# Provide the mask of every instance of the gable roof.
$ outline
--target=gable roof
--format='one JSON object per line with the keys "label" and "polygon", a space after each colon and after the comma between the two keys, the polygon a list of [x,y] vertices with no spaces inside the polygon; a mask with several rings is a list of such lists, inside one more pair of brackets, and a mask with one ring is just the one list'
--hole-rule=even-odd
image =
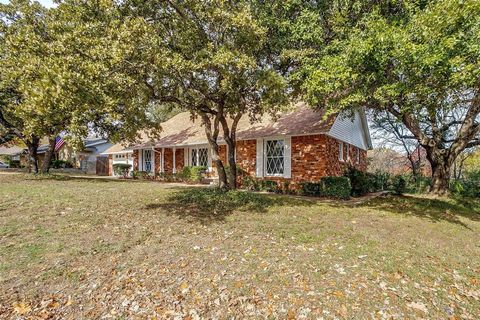
{"label": "gable roof", "polygon": [[[248,140],[266,137],[283,136],[293,136],[315,134],[329,134],[333,126],[339,116],[335,114],[326,117],[324,111],[310,108],[305,103],[301,102],[296,105],[294,109],[279,115],[275,120],[269,115],[265,115],[257,121],[252,123],[248,117],[242,117],[237,126],[237,140]],[[158,148],[167,147],[177,147],[199,145],[208,143],[206,138],[205,131],[200,119],[193,119],[189,112],[183,112],[162,123],[161,126],[162,130],[158,139],[153,141],[148,139],[146,135],[142,134],[138,144],[127,147],[121,144],[117,144],[102,153],[105,154],[110,154],[126,152],[130,152],[135,149],[149,148],[154,147]],[[368,148],[371,148],[371,144],[367,126],[359,129],[364,129],[362,135],[366,136]],[[366,118],[364,112],[357,112],[361,119],[357,119],[366,126]],[[223,143],[222,135],[220,134],[218,139],[219,143]],[[360,132],[354,132],[355,136]],[[339,137],[342,140],[350,140]]]}
{"label": "gable roof", "polygon": [[[281,114],[275,120],[269,115],[264,116],[258,121],[252,123],[248,117],[243,117],[238,123],[236,136],[238,140],[247,140],[271,136],[288,135],[298,135],[328,133],[336,118],[335,114],[324,119],[324,112],[307,107],[305,103],[298,103],[294,110]],[[204,127],[202,125],[200,119],[192,119],[190,112],[183,112],[173,117],[167,121],[161,124],[162,130],[159,140],[153,141],[144,141],[132,148],[137,149],[149,146],[161,147],[184,146],[203,144],[207,143]],[[218,142],[222,142],[221,135]]]}
{"label": "gable roof", "polygon": [[26,149],[23,147],[18,146],[13,144],[11,145],[6,144],[0,146],[0,155],[11,156],[15,156],[23,153]]}

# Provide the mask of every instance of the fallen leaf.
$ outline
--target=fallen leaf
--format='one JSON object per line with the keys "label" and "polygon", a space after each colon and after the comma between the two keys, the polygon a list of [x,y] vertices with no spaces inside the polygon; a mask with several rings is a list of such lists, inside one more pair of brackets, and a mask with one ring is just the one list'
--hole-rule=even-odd
{"label": "fallen leaf", "polygon": [[421,311],[425,313],[428,313],[428,310],[425,304],[417,302],[410,302],[412,303],[408,303],[407,306],[413,309]]}
{"label": "fallen leaf", "polygon": [[27,304],[23,302],[18,302],[20,303],[14,303],[13,305],[14,309],[18,314],[23,315],[24,315],[31,311],[31,307]]}

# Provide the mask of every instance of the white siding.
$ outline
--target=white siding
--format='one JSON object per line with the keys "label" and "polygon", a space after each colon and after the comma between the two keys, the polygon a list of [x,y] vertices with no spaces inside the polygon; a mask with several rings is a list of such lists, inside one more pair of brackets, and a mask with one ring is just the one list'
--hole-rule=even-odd
{"label": "white siding", "polygon": [[185,168],[187,166],[189,166],[189,148],[184,148],[184,164]]}
{"label": "white siding", "polygon": [[263,177],[263,166],[264,158],[263,153],[264,155],[263,146],[263,139],[257,139],[256,142],[256,176],[259,177]]}
{"label": "white siding", "polygon": [[[124,158],[122,158],[116,157],[120,154],[112,154],[112,165],[120,163],[126,164],[130,164],[132,166],[129,171],[129,174],[133,169],[133,154],[131,153],[124,153],[121,155],[124,155]],[[112,175],[116,175],[115,174],[112,169]]]}
{"label": "white siding", "polygon": [[354,118],[347,116],[340,115],[337,117],[328,134],[329,135],[340,140],[360,148],[364,150],[368,150],[368,143],[366,139],[366,134],[368,134],[368,128],[364,128],[362,122],[360,113],[357,111]]}
{"label": "white siding", "polygon": [[284,178],[291,178],[291,137],[285,137],[284,152]]}

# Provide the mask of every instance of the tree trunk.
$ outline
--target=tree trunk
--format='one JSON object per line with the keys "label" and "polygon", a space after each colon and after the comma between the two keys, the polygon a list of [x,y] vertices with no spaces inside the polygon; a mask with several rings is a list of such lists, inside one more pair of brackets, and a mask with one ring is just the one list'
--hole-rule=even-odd
{"label": "tree trunk", "polygon": [[43,174],[47,174],[49,171],[51,165],[51,161],[55,150],[56,138],[54,137],[50,137],[49,140],[49,146],[45,154],[44,160],[42,164],[41,173]]}
{"label": "tree trunk", "polygon": [[207,138],[212,150],[212,160],[215,162],[218,176],[219,178],[219,188],[224,189],[228,189],[228,183],[225,168],[223,164],[219,155],[219,147],[217,142],[219,131],[219,120],[218,116],[214,116],[213,124],[208,114],[204,113],[200,113],[205,130]]}
{"label": "tree trunk", "polygon": [[218,176],[219,178],[219,188],[224,189],[229,189],[229,185],[227,179],[226,171],[222,161],[219,155],[219,151],[218,144],[214,143],[214,144],[210,143],[210,144],[212,148],[212,160],[215,162]]}
{"label": "tree trunk", "polygon": [[33,138],[29,141],[24,141],[27,146],[28,152],[28,172],[37,174],[39,170],[38,165],[38,156],[37,151],[38,149],[39,139],[35,138]]}
{"label": "tree trunk", "polygon": [[447,195],[449,192],[450,170],[450,166],[444,162],[431,162],[432,172],[432,181],[430,189],[430,193],[437,195]]}
{"label": "tree trunk", "polygon": [[236,189],[237,187],[237,168],[235,158],[235,151],[236,143],[234,140],[228,139],[227,144],[228,148],[227,153],[228,162],[230,171],[229,177],[229,181],[228,179],[230,189]]}
{"label": "tree trunk", "polygon": [[227,160],[230,168],[229,181],[228,179],[230,189],[237,189],[237,169],[235,157],[236,143],[236,134],[237,126],[242,116],[242,113],[239,113],[234,116],[231,124],[231,128],[229,128],[228,121],[224,116],[219,119],[223,129],[223,135],[224,139],[227,144],[228,148],[227,153]]}

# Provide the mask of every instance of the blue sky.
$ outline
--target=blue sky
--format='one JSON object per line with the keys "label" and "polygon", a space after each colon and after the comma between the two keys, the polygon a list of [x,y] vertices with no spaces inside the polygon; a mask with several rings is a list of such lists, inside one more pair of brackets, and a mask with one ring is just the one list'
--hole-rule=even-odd
{"label": "blue sky", "polygon": [[[36,0],[39,2],[43,5],[47,7],[49,7],[53,6],[53,0]],[[7,3],[10,1],[8,0],[0,0],[0,3]]]}

